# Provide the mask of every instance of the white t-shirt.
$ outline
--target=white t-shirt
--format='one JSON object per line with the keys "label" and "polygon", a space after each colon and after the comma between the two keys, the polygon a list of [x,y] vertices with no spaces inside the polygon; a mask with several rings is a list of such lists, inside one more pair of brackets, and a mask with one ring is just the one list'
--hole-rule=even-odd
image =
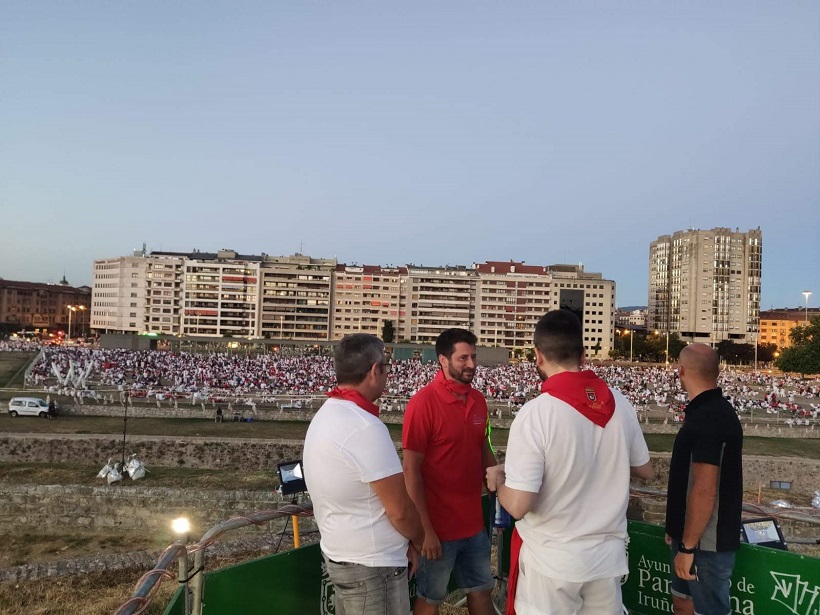
{"label": "white t-shirt", "polygon": [[369,483],[403,472],[402,467],[386,426],[376,417],[347,400],[332,398],[326,401],[311,421],[304,443],[303,461],[306,484],[314,506],[314,515],[319,528],[321,549],[329,559],[339,562],[349,562],[372,567],[393,566],[406,566],[408,542],[394,527],[387,516],[383,505]]}
{"label": "white t-shirt", "polygon": [[613,389],[616,405],[614,413],[604,429],[597,426],[568,404],[548,394],[543,394],[524,405],[511,426],[505,463],[506,485],[515,489],[539,494],[533,509],[516,524],[523,541],[526,560],[545,576],[569,582],[583,582],[626,574],[629,570],[624,543],[627,533],[626,511],[629,497],[630,466],[639,466],[649,462],[649,453],[633,407],[622,394]]}

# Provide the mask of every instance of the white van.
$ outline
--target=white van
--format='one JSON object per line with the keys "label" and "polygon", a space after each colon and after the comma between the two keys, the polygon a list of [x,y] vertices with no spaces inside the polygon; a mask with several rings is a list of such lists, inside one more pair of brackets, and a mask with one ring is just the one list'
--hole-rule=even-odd
{"label": "white van", "polygon": [[21,415],[39,416],[44,418],[48,416],[49,405],[46,401],[40,398],[28,397],[17,397],[11,399],[9,403],[9,413],[11,417],[15,417]]}

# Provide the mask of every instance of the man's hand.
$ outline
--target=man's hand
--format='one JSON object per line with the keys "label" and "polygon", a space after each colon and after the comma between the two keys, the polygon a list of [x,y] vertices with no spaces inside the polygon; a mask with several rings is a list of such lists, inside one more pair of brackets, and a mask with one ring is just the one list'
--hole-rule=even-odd
{"label": "man's hand", "polygon": [[673,562],[676,575],[681,579],[689,581],[698,579],[695,575],[690,573],[694,560],[694,554],[679,553],[675,557]]}
{"label": "man's hand", "polygon": [[665,542],[667,546],[671,546],[672,542],[672,538],[669,534],[665,534]]}
{"label": "man's hand", "polygon": [[412,579],[414,576],[418,568],[419,551],[418,551],[411,542],[408,547],[407,553],[408,565],[408,579]]}
{"label": "man's hand", "polygon": [[442,550],[440,541],[435,532],[430,531],[425,533],[424,541],[422,546],[421,555],[429,560],[437,560],[442,558]]}
{"label": "man's hand", "polygon": [[505,483],[505,468],[504,464],[499,464],[499,465],[488,467],[486,473],[486,480],[488,488],[491,492],[496,492],[499,485]]}

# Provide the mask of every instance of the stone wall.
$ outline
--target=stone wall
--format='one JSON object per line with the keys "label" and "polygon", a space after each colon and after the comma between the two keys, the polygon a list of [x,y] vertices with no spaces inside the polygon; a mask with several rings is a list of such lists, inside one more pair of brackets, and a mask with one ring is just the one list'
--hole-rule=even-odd
{"label": "stone wall", "polygon": [[[192,524],[192,536],[200,535],[214,525],[231,517],[258,511],[278,508],[283,499],[272,491],[225,491],[164,488],[125,483],[109,486],[45,485],[17,485],[0,483],[0,531],[20,531],[24,528],[55,532],[70,529],[90,529],[108,531],[123,529],[149,532],[171,542],[174,538],[170,530],[170,520],[180,516],[187,516]],[[253,526],[241,531],[271,531],[272,526],[282,529],[283,521],[274,521],[259,527]],[[314,525],[311,519],[307,525]]]}
{"label": "stone wall", "polygon": [[[279,462],[301,458],[303,442],[291,440],[228,439],[216,440],[201,438],[178,438],[142,436],[129,436],[126,445],[126,455],[137,452],[150,471],[151,466],[232,469],[253,471],[262,469],[275,471]],[[0,462],[26,462],[99,463],[101,468],[108,458],[121,459],[122,439],[117,436],[83,435],[64,434],[53,436],[22,434],[0,437]]]}

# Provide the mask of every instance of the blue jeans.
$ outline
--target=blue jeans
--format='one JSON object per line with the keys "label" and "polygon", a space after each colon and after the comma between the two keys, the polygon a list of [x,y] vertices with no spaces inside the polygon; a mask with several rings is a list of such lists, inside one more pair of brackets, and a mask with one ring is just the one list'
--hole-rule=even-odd
{"label": "blue jeans", "polygon": [[370,567],[357,564],[333,562],[323,555],[330,579],[334,587],[334,602],[336,615],[407,615],[410,611],[407,567]]}
{"label": "blue jeans", "polygon": [[441,542],[442,558],[437,560],[430,560],[420,556],[416,585],[418,598],[423,599],[430,604],[440,604],[447,595],[447,588],[451,573],[454,575],[459,588],[468,592],[479,592],[493,589],[496,584],[490,569],[490,542],[487,533],[482,531],[473,536],[465,539]]}
{"label": "blue jeans", "polygon": [[[679,578],[672,567],[671,593],[675,596],[682,598],[692,598],[695,612],[699,615],[728,615],[732,612],[730,602],[730,583],[735,561],[735,552],[714,552],[697,549],[694,558],[694,563],[697,569],[697,580],[687,581]],[[672,540],[672,559],[677,554],[680,542]]]}

